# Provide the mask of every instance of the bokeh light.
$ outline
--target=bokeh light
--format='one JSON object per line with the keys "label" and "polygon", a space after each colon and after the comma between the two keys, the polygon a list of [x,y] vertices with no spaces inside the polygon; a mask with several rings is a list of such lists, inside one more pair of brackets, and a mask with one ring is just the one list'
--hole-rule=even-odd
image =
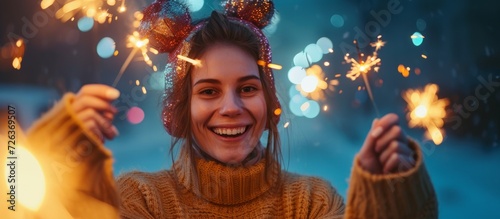
{"label": "bokeh light", "polygon": [[312,100],[308,100],[308,101],[301,105],[301,109],[303,114],[306,118],[314,118],[319,115],[320,110],[320,106],[316,101]]}
{"label": "bokeh light", "polygon": [[112,56],[116,48],[116,46],[115,42],[112,38],[108,37],[104,37],[98,42],[97,47],[97,51],[98,55],[102,58],[108,58]]}
{"label": "bokeh light", "polygon": [[301,85],[301,89],[305,92],[310,93],[317,89],[316,88],[319,82],[318,78],[316,77],[317,76],[312,75],[304,77],[300,84]]}
{"label": "bokeh light", "polygon": [[289,81],[293,83],[294,84],[300,84],[304,77],[306,77],[306,72],[304,68],[299,66],[293,66],[288,72],[288,77]]}
{"label": "bokeh light", "polygon": [[310,59],[309,61],[312,62],[317,62],[321,60],[323,56],[323,51],[321,47],[316,44],[309,44],[305,49],[304,51]]}
{"label": "bokeh light", "polygon": [[204,4],[204,0],[186,0],[186,4],[188,7],[190,12],[196,12],[200,10],[203,6]]}
{"label": "bokeh light", "polygon": [[421,33],[417,32],[415,32],[411,37],[412,41],[415,46],[419,46],[423,43],[424,37]]}
{"label": "bokeh light", "polygon": [[[44,199],[46,194],[46,183],[44,174],[40,165],[38,161],[34,155],[24,147],[21,146],[16,148],[19,159],[19,163],[18,168],[19,173],[17,177],[16,182],[18,182],[17,188],[22,188],[17,195],[19,202],[25,207],[33,211],[38,210]],[[5,173],[8,177],[10,169],[5,167]]]}
{"label": "bokeh light", "polygon": [[424,31],[426,29],[427,25],[426,21],[422,19],[417,19],[416,24],[417,29],[420,31]]}
{"label": "bokeh light", "polygon": [[[307,55],[303,52],[299,52],[301,53],[296,54],[293,59],[294,65],[299,66],[305,68],[309,67],[310,63],[309,65],[310,60],[310,56],[308,53]],[[309,61],[308,59],[309,57]]]}
{"label": "bokeh light", "polygon": [[141,108],[134,106],[129,109],[127,113],[127,117],[128,121],[132,124],[138,124],[142,122],[145,116],[145,114],[143,110]]}
{"label": "bokeh light", "polygon": [[82,32],[86,32],[92,29],[94,24],[94,19],[90,17],[83,17],[79,19],[77,23],[78,29]]}
{"label": "bokeh light", "polygon": [[289,105],[289,107],[292,113],[296,116],[304,116],[302,109],[301,111],[301,106],[309,100],[300,94],[297,94],[291,98]]}
{"label": "bokeh light", "polygon": [[332,51],[333,45],[332,41],[329,38],[325,37],[321,37],[317,42],[316,44],[320,47],[324,55],[325,54],[330,53]]}
{"label": "bokeh light", "polygon": [[335,14],[331,16],[330,21],[333,26],[339,28],[344,26],[344,19],[341,15]]}

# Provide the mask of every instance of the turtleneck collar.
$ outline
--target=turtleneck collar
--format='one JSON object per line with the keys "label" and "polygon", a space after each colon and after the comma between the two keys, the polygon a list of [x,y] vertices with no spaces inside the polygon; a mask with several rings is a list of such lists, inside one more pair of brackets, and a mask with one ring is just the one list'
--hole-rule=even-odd
{"label": "turtleneck collar", "polygon": [[245,165],[233,166],[229,166],[217,161],[213,159],[206,159],[202,156],[194,155],[194,162],[191,162],[189,154],[186,149],[182,149],[179,157],[174,166],[175,173],[180,184],[197,195],[204,199],[217,204],[230,205],[242,203],[256,198],[268,191],[277,181],[279,172],[279,167],[271,164],[269,168],[274,168],[268,176],[266,181],[266,160],[260,155],[258,160],[253,165],[248,165],[248,161]]}

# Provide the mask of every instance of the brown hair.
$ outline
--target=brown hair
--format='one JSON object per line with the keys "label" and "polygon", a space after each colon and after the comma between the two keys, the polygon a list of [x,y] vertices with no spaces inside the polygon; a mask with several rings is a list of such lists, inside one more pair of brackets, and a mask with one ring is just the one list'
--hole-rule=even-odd
{"label": "brown hair", "polygon": [[[194,59],[200,58],[209,47],[222,43],[233,45],[245,51],[255,59],[256,63],[260,56],[261,48],[261,44],[258,38],[253,31],[238,22],[232,21],[222,14],[214,11],[206,21],[206,25],[193,35],[189,43],[191,43],[191,49],[188,56]],[[190,102],[192,93],[191,88],[191,69],[192,65],[188,64],[186,68],[187,75],[174,83],[174,89],[171,89],[166,93],[164,101],[163,115],[166,115],[166,110],[171,109],[172,121],[172,128],[171,133],[176,133],[176,137],[172,136],[172,144],[170,148],[170,152],[173,157],[173,150],[178,143],[182,141],[182,146],[192,158],[194,152],[191,146],[193,143],[193,137],[191,130]],[[262,66],[258,66],[266,104],[267,119],[266,126],[268,130],[267,145],[265,150],[266,168],[266,175],[268,176],[274,172],[279,171],[282,158],[280,138],[277,126],[277,120],[271,118],[276,117],[273,112],[278,104],[275,91],[273,81],[265,80],[265,72]],[[174,100],[176,103],[170,108],[166,104],[172,104]]]}

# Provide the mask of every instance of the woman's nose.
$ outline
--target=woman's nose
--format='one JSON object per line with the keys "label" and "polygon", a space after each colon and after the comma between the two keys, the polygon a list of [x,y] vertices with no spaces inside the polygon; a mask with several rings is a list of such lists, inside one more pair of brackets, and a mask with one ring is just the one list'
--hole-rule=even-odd
{"label": "woman's nose", "polygon": [[221,104],[219,112],[221,115],[226,116],[233,117],[239,115],[243,112],[243,103],[240,97],[236,93],[230,92],[232,93],[226,93],[223,98],[221,102]]}

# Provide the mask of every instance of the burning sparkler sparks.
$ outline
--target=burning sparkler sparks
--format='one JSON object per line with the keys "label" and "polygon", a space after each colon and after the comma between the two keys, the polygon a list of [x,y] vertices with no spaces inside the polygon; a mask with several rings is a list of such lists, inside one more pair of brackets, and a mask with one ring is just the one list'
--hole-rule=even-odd
{"label": "burning sparkler sparks", "polygon": [[[103,7],[107,6],[114,6],[116,2],[115,0],[66,0],[62,6],[57,10],[55,14],[56,18],[64,22],[70,20],[74,20],[75,16],[79,14],[84,16],[93,18],[96,21],[101,24],[107,21],[110,22],[113,20],[113,15],[107,11],[109,10]],[[40,4],[42,9],[46,9],[49,7],[54,5],[55,0],[42,0]],[[122,5],[116,10],[121,13],[126,11],[125,0],[122,0]]]}
{"label": "burning sparkler sparks", "polygon": [[381,36],[377,36],[377,42],[371,44],[375,49],[371,56],[367,56],[365,60],[363,60],[364,54],[360,53],[357,41],[354,41],[358,54],[358,60],[351,58],[349,54],[347,53],[344,58],[347,64],[351,63],[351,68],[345,76],[349,78],[354,81],[361,75],[362,75],[366,87],[371,101],[376,111],[377,115],[379,115],[378,109],[375,103],[371,89],[366,74],[373,68],[375,72],[378,72],[379,68],[381,64],[381,60],[378,56],[377,51],[386,44],[381,40]]}
{"label": "burning sparkler sparks", "polygon": [[442,144],[444,131],[441,129],[444,124],[444,119],[446,115],[445,107],[450,103],[447,99],[438,99],[437,92],[439,88],[434,84],[429,84],[425,86],[424,91],[411,89],[406,91],[403,95],[403,97],[408,104],[409,113],[407,115],[409,122],[409,127],[424,127],[426,130],[426,136],[433,140],[436,145]]}
{"label": "burning sparkler sparks", "polygon": [[181,55],[177,55],[177,59],[178,58],[185,61],[190,63],[194,66],[198,67],[202,67],[201,61],[197,59],[192,59],[188,57]]}
{"label": "burning sparkler sparks", "polygon": [[157,66],[153,65],[152,61],[149,57],[148,52],[150,52],[156,55],[159,52],[155,49],[150,47],[148,47],[149,39],[145,39],[141,38],[138,32],[134,31],[132,35],[129,36],[127,45],[125,46],[128,48],[133,48],[131,52],[122,66],[118,75],[113,84],[113,88],[117,84],[119,80],[130,63],[136,52],[141,51],[142,56],[144,61],[148,66],[152,67],[154,71],[157,71]]}

